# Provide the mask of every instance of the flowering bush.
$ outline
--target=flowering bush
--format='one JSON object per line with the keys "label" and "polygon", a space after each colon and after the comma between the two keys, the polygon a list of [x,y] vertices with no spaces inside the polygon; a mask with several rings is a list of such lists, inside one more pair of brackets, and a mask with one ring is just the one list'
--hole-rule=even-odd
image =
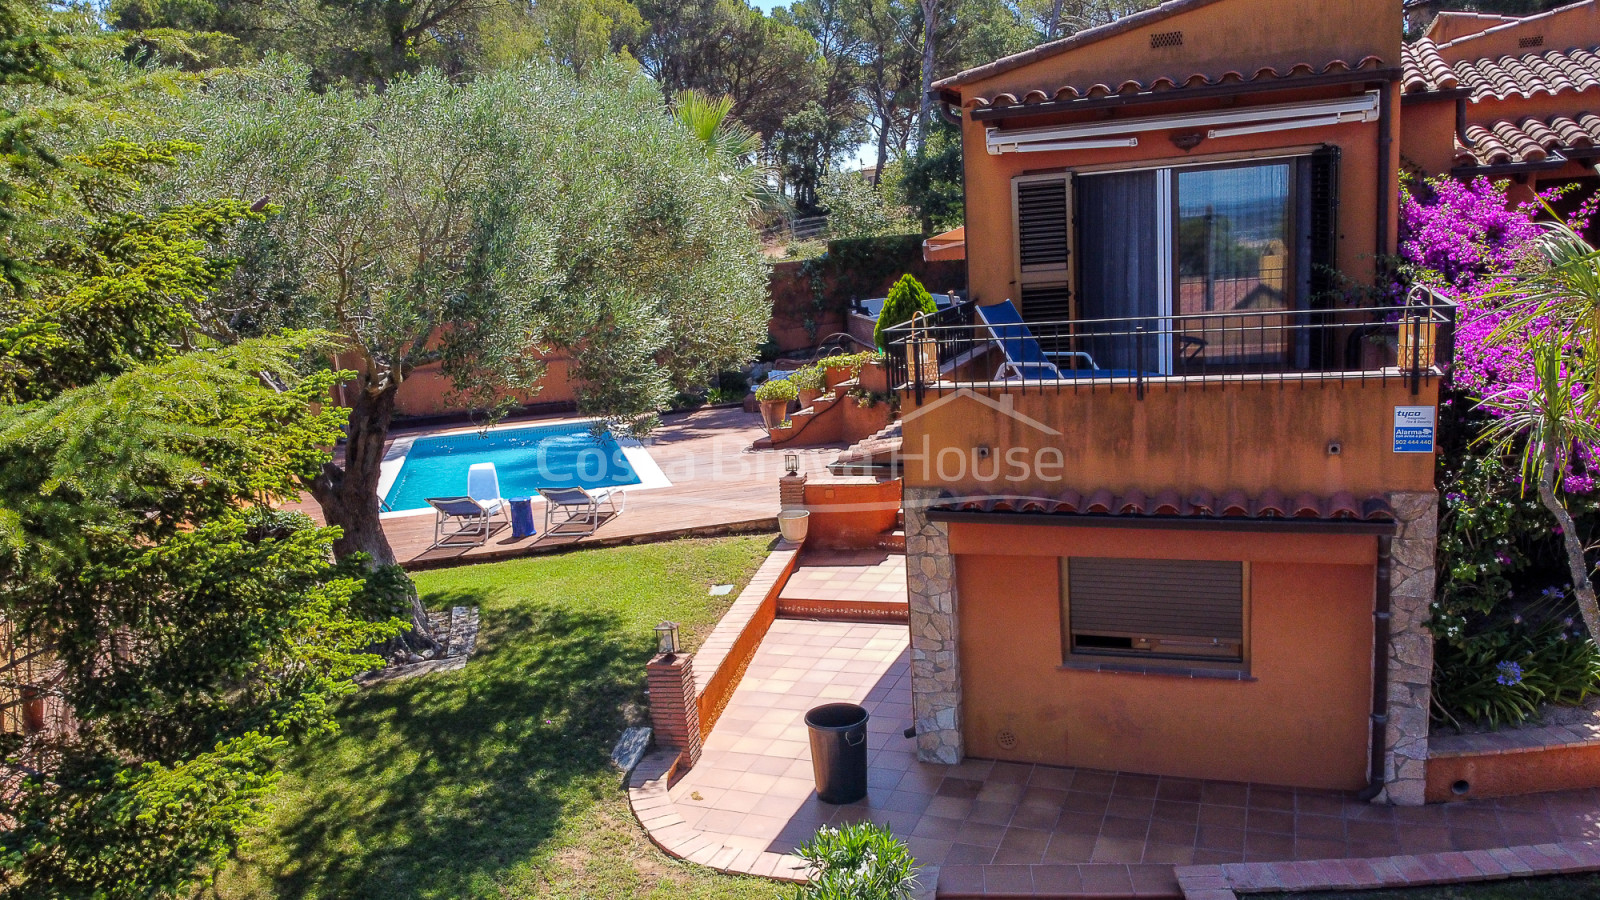
{"label": "flowering bush", "polygon": [[795,853],[808,864],[808,883],[797,891],[797,900],[910,900],[917,887],[917,866],[905,844],[894,837],[887,827],[861,821],[837,827],[824,826]]}
{"label": "flowering bush", "polygon": [[[1600,656],[1581,628],[1571,628],[1567,577],[1557,536],[1531,491],[1524,493],[1513,464],[1473,442],[1495,413],[1478,406],[1481,399],[1532,387],[1535,376],[1530,342],[1493,341],[1490,336],[1518,301],[1505,293],[1513,275],[1526,273],[1539,264],[1533,243],[1540,235],[1539,204],[1509,205],[1505,186],[1481,178],[1469,183],[1445,179],[1412,184],[1402,198],[1400,249],[1403,275],[1413,283],[1426,284],[1458,304],[1452,389],[1441,402],[1439,578],[1431,625],[1436,637],[1434,692],[1436,718],[1450,722],[1516,723],[1536,713],[1541,703],[1579,701],[1596,687]],[[1565,488],[1580,527],[1589,532],[1597,521],[1594,473],[1600,469],[1594,447],[1578,447],[1570,460]],[[1595,203],[1590,197],[1569,222],[1581,230]],[[1536,334],[1550,324],[1536,319],[1530,327]],[[1557,200],[1556,191],[1540,196],[1546,204]]]}

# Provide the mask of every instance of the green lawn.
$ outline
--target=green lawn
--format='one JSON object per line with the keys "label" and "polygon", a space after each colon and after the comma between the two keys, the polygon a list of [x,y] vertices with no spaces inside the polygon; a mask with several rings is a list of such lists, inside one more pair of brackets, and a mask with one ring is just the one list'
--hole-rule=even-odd
{"label": "green lawn", "polygon": [[1330,892],[1259,895],[1263,900],[1590,900],[1600,896],[1600,875],[1515,880],[1397,890],[1358,892]]}
{"label": "green lawn", "polygon": [[483,623],[477,652],[464,671],[432,675],[361,692],[343,701],[341,734],[312,742],[295,754],[266,821],[240,856],[218,879],[214,895],[225,898],[308,898],[627,897],[748,899],[790,897],[793,890],[755,879],[729,877],[672,860],[651,846],[631,814],[607,755],[622,727],[643,716],[643,665],[653,651],[653,627],[665,618],[683,623],[686,643],[695,647],[734,597],[708,598],[709,585],[732,582],[742,587],[768,551],[769,537],[746,537],[584,551],[423,573],[415,578],[430,607],[480,605]]}

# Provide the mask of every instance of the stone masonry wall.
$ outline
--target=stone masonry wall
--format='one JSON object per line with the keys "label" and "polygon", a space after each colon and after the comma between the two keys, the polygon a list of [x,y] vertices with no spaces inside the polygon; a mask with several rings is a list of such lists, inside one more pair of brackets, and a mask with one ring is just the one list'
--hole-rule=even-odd
{"label": "stone masonry wall", "polygon": [[917,732],[917,754],[920,761],[950,764],[961,763],[964,754],[961,730],[961,686],[957,641],[956,592],[947,525],[928,521],[925,512],[939,494],[934,489],[905,487],[904,496],[913,716]]}
{"label": "stone masonry wall", "polygon": [[1389,565],[1390,613],[1388,660],[1388,706],[1385,730],[1385,787],[1377,799],[1394,805],[1411,806],[1424,804],[1433,663],[1433,638],[1427,626],[1435,593],[1435,563],[1437,530],[1438,498],[1435,492],[1399,492],[1388,495],[1398,522],[1397,535],[1391,540]]}

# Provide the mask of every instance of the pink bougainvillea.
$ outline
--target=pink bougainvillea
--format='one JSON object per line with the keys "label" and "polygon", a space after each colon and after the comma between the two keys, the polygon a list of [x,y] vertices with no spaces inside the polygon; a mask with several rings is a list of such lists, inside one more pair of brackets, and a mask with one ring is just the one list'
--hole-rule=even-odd
{"label": "pink bougainvillea", "polygon": [[[1539,203],[1509,204],[1505,182],[1494,183],[1482,177],[1468,183],[1442,177],[1413,187],[1402,195],[1400,252],[1407,274],[1458,304],[1453,375],[1454,387],[1474,400],[1533,385],[1534,371],[1526,342],[1490,340],[1491,335],[1518,299],[1502,293],[1519,267],[1527,264],[1542,227],[1536,219],[1543,210]],[[1592,472],[1600,468],[1600,449],[1579,446],[1566,485],[1568,491],[1591,492],[1597,486]],[[1588,198],[1568,222],[1581,232],[1595,208],[1596,198]],[[1554,190],[1540,196],[1547,203],[1553,203],[1560,193]],[[1549,324],[1537,319],[1529,327],[1536,332]]]}

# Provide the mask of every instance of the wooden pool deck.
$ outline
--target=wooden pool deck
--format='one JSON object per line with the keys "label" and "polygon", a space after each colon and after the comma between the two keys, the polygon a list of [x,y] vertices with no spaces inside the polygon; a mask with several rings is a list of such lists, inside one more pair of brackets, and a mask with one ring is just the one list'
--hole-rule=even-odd
{"label": "wooden pool deck", "polygon": [[[542,503],[534,504],[538,535],[522,539],[512,539],[510,528],[501,519],[485,544],[478,546],[429,549],[435,536],[432,511],[385,517],[384,530],[400,564],[411,570],[475,563],[579,547],[651,542],[693,536],[777,531],[778,481],[783,473],[783,451],[751,449],[755,439],[766,436],[759,417],[736,408],[719,408],[665,416],[652,444],[646,448],[671,483],[668,487],[627,490],[624,512],[607,518],[592,536],[545,532]],[[796,450],[802,472],[823,472],[844,444]],[[319,506],[307,497],[294,506],[321,521]],[[453,429],[397,429],[391,439]],[[517,424],[558,421],[561,417],[514,419]]]}

